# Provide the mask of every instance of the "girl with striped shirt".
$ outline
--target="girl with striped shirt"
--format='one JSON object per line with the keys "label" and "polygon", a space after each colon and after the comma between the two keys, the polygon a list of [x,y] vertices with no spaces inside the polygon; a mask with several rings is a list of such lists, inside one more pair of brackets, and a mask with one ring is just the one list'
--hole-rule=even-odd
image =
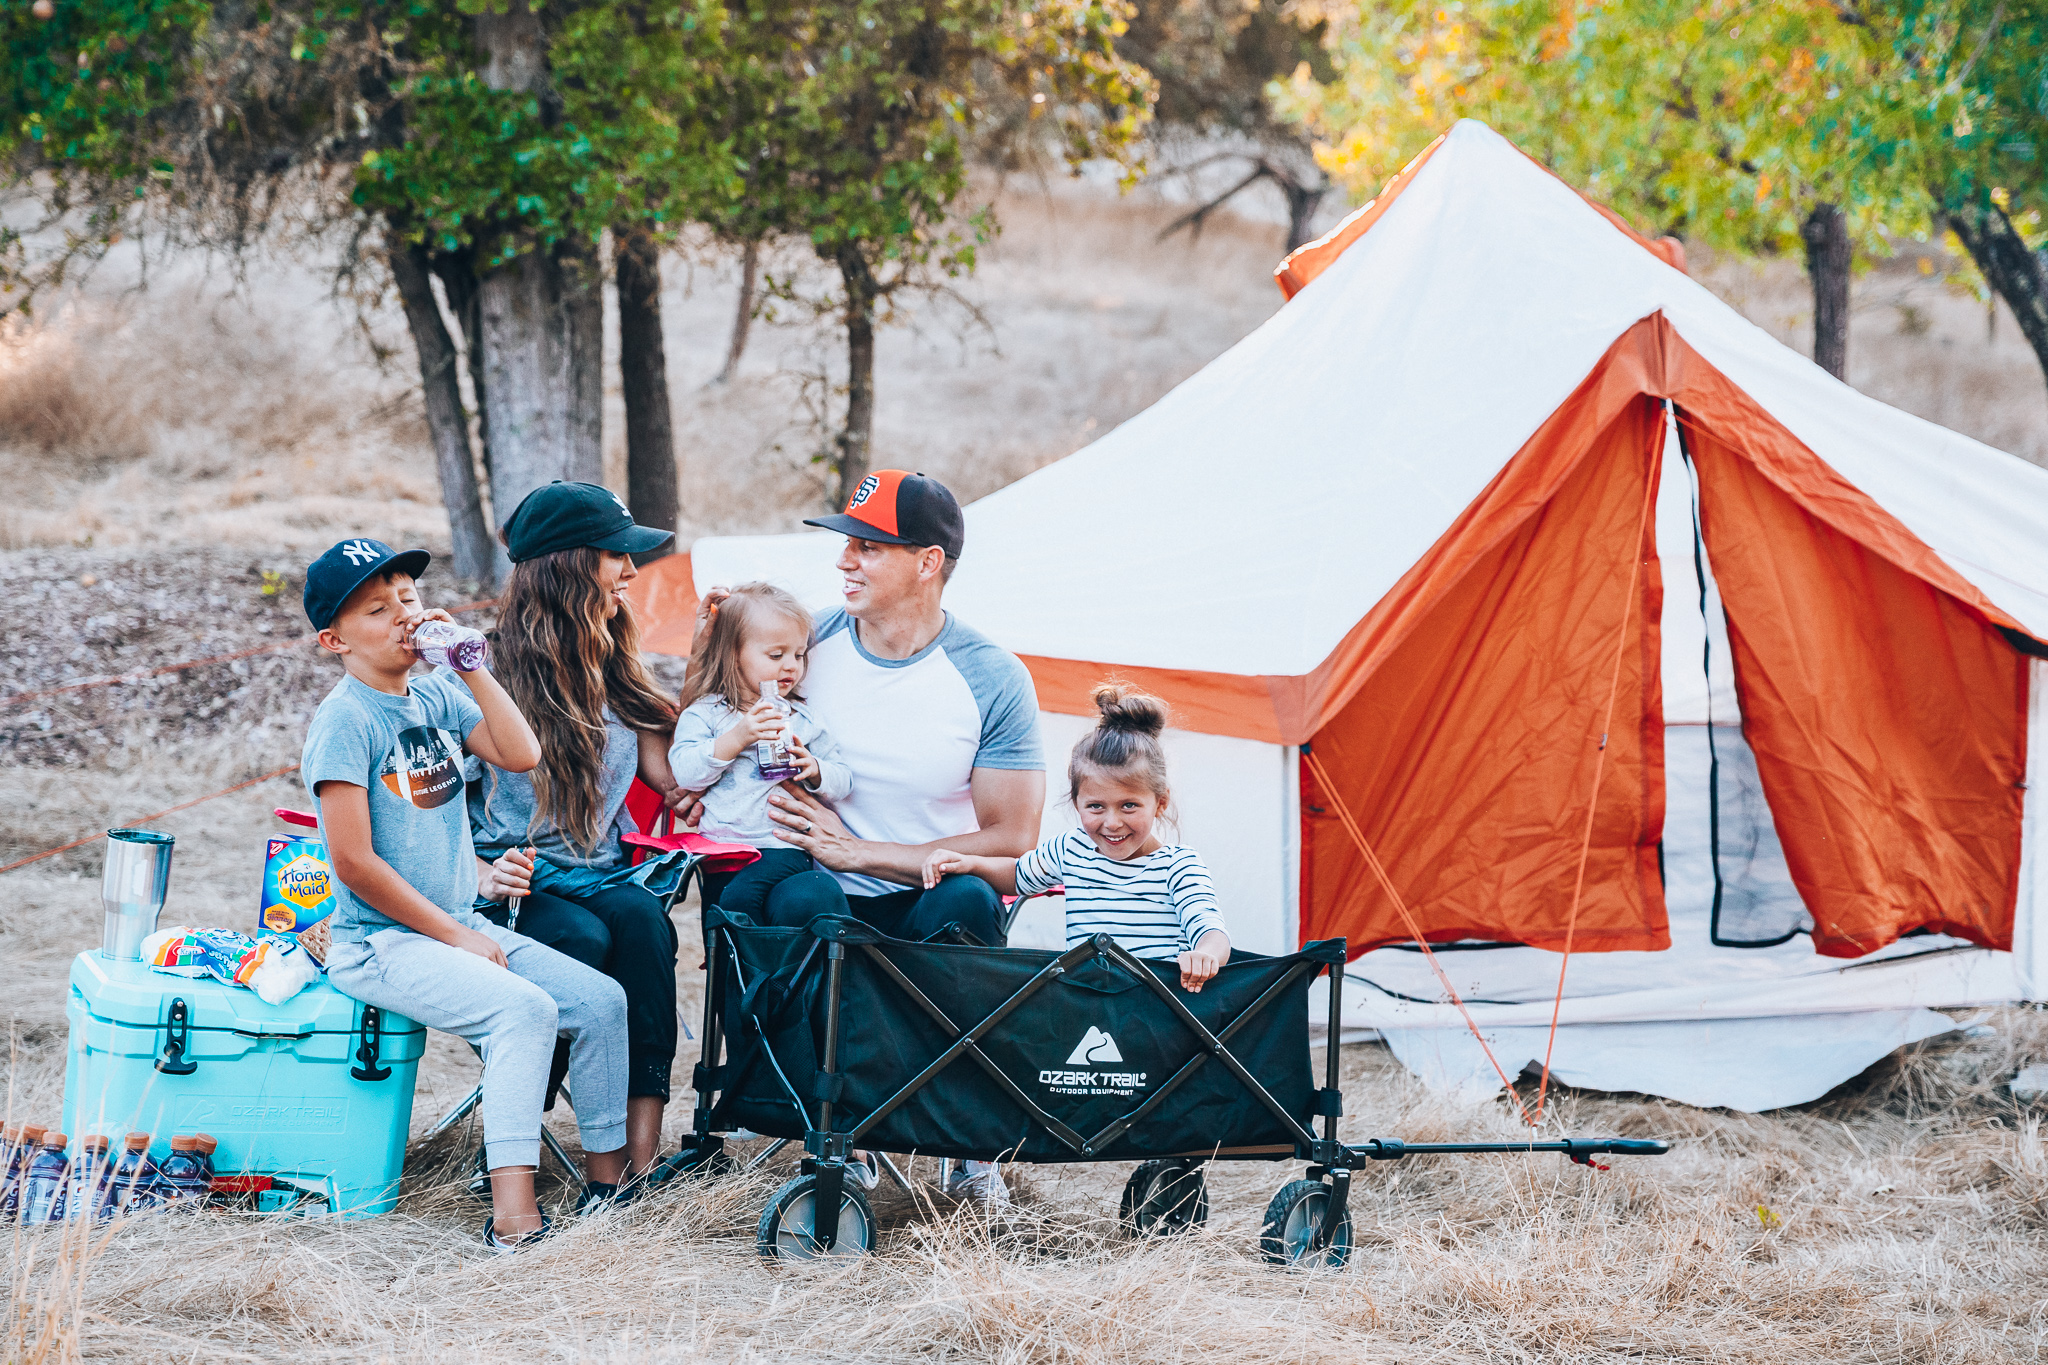
{"label": "girl with striped shirt", "polygon": [[1170,793],[1160,736],[1168,715],[1163,701],[1123,684],[1105,683],[1094,690],[1099,716],[1098,725],[1074,747],[1069,766],[1070,798],[1081,820],[1080,827],[1053,835],[1021,858],[967,856],[940,848],[923,865],[924,886],[931,889],[946,874],[978,875],[1003,894],[1034,895],[1063,884],[1069,946],[1105,933],[1137,957],[1178,960],[1182,987],[1194,993],[1227,962],[1231,949],[1208,870],[1194,850],[1163,842],[1157,827],[1169,809]]}

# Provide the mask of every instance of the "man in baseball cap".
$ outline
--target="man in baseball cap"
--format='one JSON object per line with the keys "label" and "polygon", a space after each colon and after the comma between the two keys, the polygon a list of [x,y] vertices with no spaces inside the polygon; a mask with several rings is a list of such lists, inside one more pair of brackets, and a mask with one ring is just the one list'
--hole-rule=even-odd
{"label": "man in baseball cap", "polygon": [[[764,914],[778,925],[803,925],[819,914],[852,915],[899,939],[918,941],[954,922],[990,945],[1003,942],[1006,924],[996,892],[978,877],[948,876],[926,891],[921,873],[925,858],[939,847],[986,856],[1019,856],[1037,844],[1046,787],[1034,685],[1022,662],[945,611],[941,596],[965,542],[960,504],[945,486],[925,474],[879,469],[862,479],[842,512],[806,523],[848,536],[839,561],[843,606],[818,617],[804,684],[809,705],[856,775],[850,796],[829,805],[791,783],[769,797],[780,840],[811,854],[819,867],[780,883]],[[997,1171],[969,1162],[954,1190],[996,1204],[1008,1197]]]}

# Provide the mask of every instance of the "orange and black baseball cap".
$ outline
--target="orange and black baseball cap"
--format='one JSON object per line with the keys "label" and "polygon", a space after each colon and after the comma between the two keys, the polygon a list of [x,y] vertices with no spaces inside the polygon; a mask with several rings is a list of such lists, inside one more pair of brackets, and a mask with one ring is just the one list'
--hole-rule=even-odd
{"label": "orange and black baseball cap", "polygon": [[944,485],[924,474],[893,470],[872,471],[861,481],[841,514],[805,520],[805,524],[867,540],[921,547],[939,546],[949,558],[958,558],[964,545],[964,519],[958,502]]}

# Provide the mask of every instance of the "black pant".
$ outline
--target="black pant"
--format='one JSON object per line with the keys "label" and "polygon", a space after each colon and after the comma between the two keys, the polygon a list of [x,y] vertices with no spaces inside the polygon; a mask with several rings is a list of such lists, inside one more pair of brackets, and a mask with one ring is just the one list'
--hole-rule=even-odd
{"label": "black pant", "polygon": [[[627,883],[581,899],[536,890],[520,900],[516,931],[616,979],[624,989],[627,1005],[629,1067],[627,1097],[654,1096],[666,1102],[670,1095],[670,1073],[677,1046],[676,931],[657,898],[641,887]],[[566,1044],[557,1048],[556,1067],[548,1088],[550,1102],[566,1066]],[[504,906],[483,909],[482,914],[503,926],[509,917]]]}
{"label": "black pant", "polygon": [[[819,915],[851,915],[895,939],[921,941],[954,922],[985,944],[999,946],[1005,942],[1001,902],[996,892],[979,877],[948,875],[931,891],[911,889],[875,896],[848,896],[830,874],[816,870],[764,874],[762,880],[772,877],[759,912],[735,904],[730,898],[756,864],[736,875],[720,894],[717,904],[729,913],[741,909],[758,923],[800,928]],[[768,851],[762,859],[763,864],[780,851]]]}
{"label": "black pant", "polygon": [[742,913],[758,924],[781,922],[768,919],[768,907],[774,894],[784,882],[812,870],[812,860],[808,854],[792,847],[762,849],[758,860],[732,875],[724,882],[714,901],[726,913]]}

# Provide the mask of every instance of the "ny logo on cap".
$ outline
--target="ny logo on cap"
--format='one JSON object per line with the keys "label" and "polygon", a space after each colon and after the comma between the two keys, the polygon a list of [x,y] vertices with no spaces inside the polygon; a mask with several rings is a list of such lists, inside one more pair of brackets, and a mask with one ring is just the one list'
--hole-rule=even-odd
{"label": "ny logo on cap", "polygon": [[849,502],[847,509],[849,512],[863,505],[875,492],[879,487],[879,478],[871,474],[866,476]]}
{"label": "ny logo on cap", "polygon": [[353,565],[360,565],[374,562],[382,556],[377,548],[370,543],[362,540],[355,540],[344,544],[341,548],[345,558]]}

